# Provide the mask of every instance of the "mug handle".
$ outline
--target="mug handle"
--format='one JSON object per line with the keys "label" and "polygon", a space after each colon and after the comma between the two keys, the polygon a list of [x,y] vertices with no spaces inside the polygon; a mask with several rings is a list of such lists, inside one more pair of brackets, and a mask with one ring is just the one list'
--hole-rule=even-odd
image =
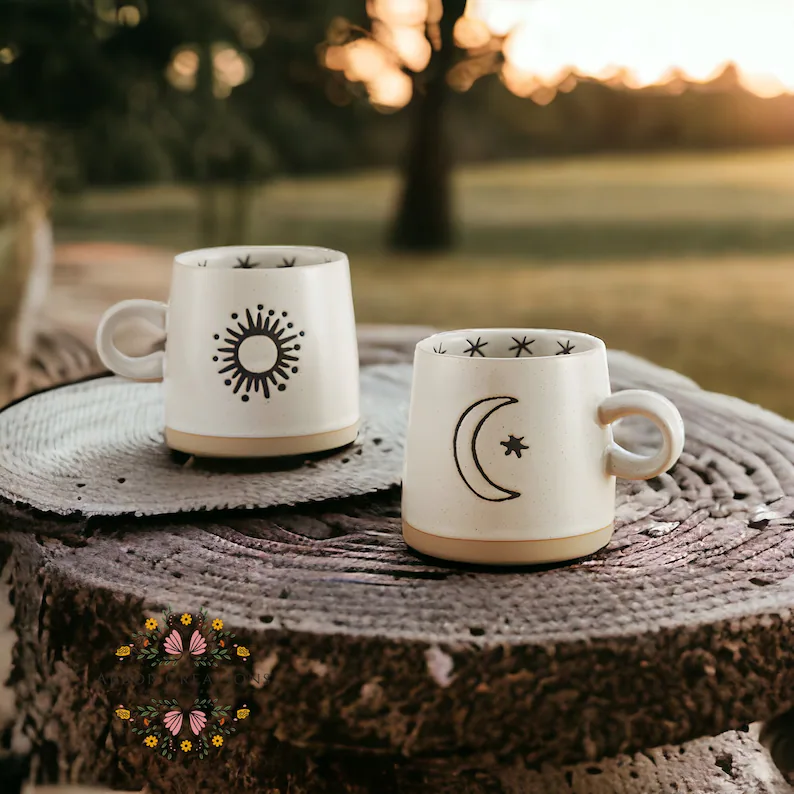
{"label": "mug handle", "polygon": [[609,474],[628,480],[646,480],[655,477],[671,468],[682,452],[684,443],[684,425],[680,413],[670,400],[653,392],[642,390],[625,390],[608,396],[598,407],[598,422],[604,427],[619,419],[633,415],[639,415],[651,420],[662,432],[663,440],[661,448],[652,456],[645,456],[630,452],[614,442],[606,449],[606,467]]}
{"label": "mug handle", "polygon": [[96,336],[96,345],[98,354],[103,364],[109,369],[120,376],[138,381],[161,381],[164,373],[164,352],[159,350],[140,357],[131,357],[119,351],[114,342],[114,336],[119,324],[125,320],[135,318],[147,321],[162,331],[166,331],[167,304],[150,300],[134,299],[120,302],[107,310],[100,320]]}

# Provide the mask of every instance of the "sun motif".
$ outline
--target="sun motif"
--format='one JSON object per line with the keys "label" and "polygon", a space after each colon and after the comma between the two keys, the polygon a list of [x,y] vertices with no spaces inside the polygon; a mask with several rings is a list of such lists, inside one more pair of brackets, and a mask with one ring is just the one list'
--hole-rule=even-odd
{"label": "sun motif", "polygon": [[[218,348],[213,360],[224,365],[219,374],[225,375],[224,385],[232,386],[235,395],[245,387],[240,399],[247,403],[251,389],[257,392],[261,389],[265,399],[270,399],[272,387],[284,392],[287,384],[278,380],[288,381],[291,374],[297,373],[298,352],[301,348],[300,342],[293,341],[305,335],[303,331],[294,331],[286,310],[277,317],[275,310],[264,311],[264,305],[258,304],[255,316],[246,308],[244,322],[240,320],[237,313],[231,314],[231,320],[236,321],[237,329],[230,327],[226,329],[227,336],[223,339],[225,346]],[[218,341],[221,335],[217,334],[213,337]]]}

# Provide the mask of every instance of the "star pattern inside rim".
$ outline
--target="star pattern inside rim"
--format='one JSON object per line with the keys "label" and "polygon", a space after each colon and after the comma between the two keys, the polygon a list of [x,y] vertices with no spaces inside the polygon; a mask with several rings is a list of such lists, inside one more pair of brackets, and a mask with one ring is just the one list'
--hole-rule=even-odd
{"label": "star pattern inside rim", "polygon": [[198,267],[207,267],[207,264],[208,260],[204,260],[203,262],[198,262]]}
{"label": "star pattern inside rim", "polygon": [[296,257],[289,259],[284,256],[282,264],[278,265],[279,268],[290,268],[295,266],[296,262]]}
{"label": "star pattern inside rim", "polygon": [[516,350],[515,357],[519,357],[523,351],[532,356],[533,354],[529,346],[535,342],[535,340],[527,340],[525,335],[521,341],[514,337],[510,337],[516,342],[516,345],[509,347],[508,350],[511,351]]}
{"label": "star pattern inside rim", "polygon": [[469,343],[470,347],[462,352],[465,354],[469,354],[470,357],[474,357],[475,353],[480,355],[481,357],[485,357],[485,355],[482,351],[481,348],[487,345],[489,342],[481,342],[481,337],[478,337],[476,343],[473,343],[470,339],[465,340]]}
{"label": "star pattern inside rim", "polygon": [[447,351],[443,350],[441,344],[439,344],[438,347],[433,346],[433,351],[439,354],[446,354]]}
{"label": "star pattern inside rim", "polygon": [[564,345],[558,341],[557,343],[562,349],[554,355],[569,354],[575,349],[575,345],[571,345],[569,339]]}
{"label": "star pattern inside rim", "polygon": [[521,451],[529,448],[528,446],[521,443],[524,437],[518,438],[510,434],[507,441],[501,441],[500,444],[506,448],[505,456],[509,456],[511,453],[515,453],[517,458],[521,459]]}
{"label": "star pattern inside rim", "polygon": [[250,262],[250,255],[246,255],[244,259],[237,257],[237,264],[234,265],[234,268],[239,269],[250,269],[258,266],[260,264],[257,262]]}

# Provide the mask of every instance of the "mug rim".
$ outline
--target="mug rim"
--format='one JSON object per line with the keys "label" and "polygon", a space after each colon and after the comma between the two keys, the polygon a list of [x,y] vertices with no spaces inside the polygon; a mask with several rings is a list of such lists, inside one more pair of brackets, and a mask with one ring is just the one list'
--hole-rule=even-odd
{"label": "mug rim", "polygon": [[[525,362],[555,360],[569,360],[591,355],[606,351],[606,344],[601,338],[582,332],[563,329],[545,328],[511,327],[492,327],[488,328],[467,328],[442,331],[420,340],[416,346],[416,351],[440,358],[449,359],[458,359],[480,363],[498,361]],[[463,334],[481,334],[494,332],[511,335],[516,334],[526,335],[563,336],[589,343],[588,349],[577,352],[573,351],[569,354],[564,356],[550,355],[539,355],[523,356],[519,358],[511,356],[491,356],[480,358],[475,358],[459,353],[450,353],[445,350],[443,354],[433,349],[434,345],[448,338]]]}
{"label": "mug rim", "polygon": [[[349,257],[343,252],[323,246],[297,245],[232,245],[228,246],[212,246],[180,252],[174,255],[174,264],[184,267],[199,270],[206,270],[198,266],[194,261],[187,261],[187,257],[196,258],[207,257],[213,253],[231,254],[236,251],[241,253],[254,254],[258,252],[292,252],[317,253],[321,252],[330,256],[330,261],[305,264],[301,264],[295,269],[319,268],[341,263],[347,262]],[[222,269],[229,272],[262,272],[282,269],[280,268],[249,269],[227,268],[212,268],[212,270]]]}

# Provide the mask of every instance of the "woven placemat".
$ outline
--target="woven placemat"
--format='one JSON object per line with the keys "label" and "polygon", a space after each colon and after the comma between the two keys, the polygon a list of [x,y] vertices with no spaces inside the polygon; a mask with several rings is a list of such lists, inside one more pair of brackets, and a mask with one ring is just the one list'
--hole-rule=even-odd
{"label": "woven placemat", "polygon": [[337,452],[276,461],[204,461],[166,449],[163,436],[162,384],[136,383],[117,377],[104,377],[49,390],[13,404],[0,413],[0,498],[62,516],[162,515],[205,510],[259,508],[303,503],[370,493],[400,484],[412,366],[403,364],[368,366],[361,369],[361,429],[357,442]]}

